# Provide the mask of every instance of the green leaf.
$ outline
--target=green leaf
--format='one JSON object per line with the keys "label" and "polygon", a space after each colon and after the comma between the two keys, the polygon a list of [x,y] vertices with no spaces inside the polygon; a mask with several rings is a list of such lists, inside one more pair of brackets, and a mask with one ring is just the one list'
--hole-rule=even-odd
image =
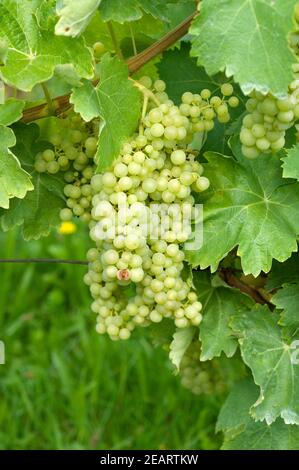
{"label": "green leaf", "polygon": [[9,46],[5,63],[0,69],[1,78],[7,83],[25,91],[30,91],[36,84],[50,79],[53,75],[55,67],[60,64],[67,64],[72,63],[79,76],[85,78],[93,78],[92,57],[91,53],[80,38],[74,39],[55,36],[54,31],[50,30],[39,29],[36,15],[42,13],[43,8],[48,10],[48,6],[44,1],[41,5],[39,0],[0,0],[0,28],[1,34],[8,42]]}
{"label": "green leaf", "polygon": [[190,46],[186,43],[182,43],[180,49],[171,50],[167,51],[163,54],[162,59],[157,66],[159,73],[161,79],[166,82],[167,92],[170,98],[175,101],[176,104],[180,103],[181,96],[184,92],[189,91],[193,93],[200,93],[201,89],[208,88],[213,92],[221,88],[215,77],[214,79],[208,76],[204,68],[198,66],[195,59],[190,57]]}
{"label": "green leaf", "polygon": [[233,356],[237,348],[238,343],[229,325],[229,323],[233,315],[239,312],[251,310],[253,303],[250,299],[239,291],[220,285],[216,285],[211,282],[211,276],[207,273],[194,272],[193,281],[197,291],[198,297],[203,305],[203,319],[200,325],[200,339],[202,344],[201,361],[205,361],[210,360],[214,357],[219,357],[224,352],[228,358]]}
{"label": "green leaf", "polygon": [[232,148],[239,161],[219,154],[208,152],[204,154],[209,164],[204,164],[205,174],[211,181],[211,189],[206,193],[203,211],[203,234],[204,240],[202,248],[196,251],[186,251],[187,260],[194,266],[199,266],[204,269],[211,265],[212,272],[216,270],[219,263],[232,249],[238,246],[238,254],[241,258],[244,273],[256,276],[262,271],[267,272],[271,269],[272,258],[282,262],[291,256],[292,252],[297,251],[296,237],[299,232],[298,208],[299,204],[299,184],[282,178],[279,157],[275,155],[264,155],[255,161],[251,161],[242,156],[239,145],[232,139]]}
{"label": "green leaf", "polygon": [[102,59],[100,71],[101,76],[101,80],[97,88],[97,93],[100,109],[100,114],[105,122],[100,131],[100,143],[96,157],[99,164],[99,169],[103,170],[109,166],[117,156],[124,141],[132,135],[137,127],[140,115],[140,93],[128,79],[128,70],[126,66],[115,57],[111,58],[107,55]]}
{"label": "green leaf", "polygon": [[33,186],[29,174],[21,168],[20,162],[17,158],[9,149],[9,148],[14,146],[16,142],[14,134],[12,130],[0,124],[0,207],[8,210],[10,203],[10,199],[16,197],[21,199],[25,197],[27,192],[33,190]]}
{"label": "green leaf", "polygon": [[268,276],[267,282],[266,286],[269,291],[276,289],[280,287],[285,283],[291,283],[295,282],[299,280],[299,254],[296,253],[283,264],[274,261],[272,268]]}
{"label": "green leaf", "polygon": [[166,2],[165,0],[126,0],[124,3],[123,0],[102,0],[100,7],[100,11],[104,21],[110,21],[112,20],[121,23],[139,20],[143,16],[143,12],[150,14],[155,18],[158,18],[167,21],[169,20],[168,15],[168,5],[171,1]]}
{"label": "green leaf", "polygon": [[251,381],[247,379],[235,384],[222,407],[217,420],[216,428],[216,432],[223,431],[226,435],[226,439],[228,436],[231,438],[243,431],[247,425],[251,420],[249,413],[250,407],[254,404],[258,397],[259,393],[258,387]]}
{"label": "green leaf", "polygon": [[136,21],[142,17],[142,12],[140,8],[138,0],[127,0],[124,3],[123,0],[102,0],[100,7],[101,14],[104,21],[110,21],[112,20],[117,22],[122,23],[130,21]]}
{"label": "green leaf", "polygon": [[[255,420],[261,421],[265,420],[267,424],[271,424],[279,417],[283,418],[286,424],[299,424],[299,403],[297,398],[299,391],[299,367],[294,352],[294,344],[287,344],[282,337],[282,330],[277,323],[280,317],[275,313],[271,313],[266,306],[257,306],[247,314],[237,315],[232,323],[232,327],[240,336],[239,342],[242,356],[244,361],[252,371],[255,383],[260,387],[260,396],[251,409],[251,414]],[[293,337],[294,341],[298,341],[298,337]]]}
{"label": "green leaf", "polygon": [[10,209],[4,213],[1,219],[1,224],[4,231],[8,230],[19,225],[23,225],[23,235],[26,240],[35,239],[49,234],[51,227],[56,226],[60,222],[59,217],[59,212],[61,208],[65,206],[63,194],[64,181],[59,174],[54,176],[35,172],[34,167],[34,160],[36,152],[36,141],[39,135],[38,125],[33,124],[29,125],[17,124],[15,128],[17,143],[13,150],[20,160],[25,170],[31,175],[35,190],[28,193],[24,199],[20,200],[11,200]]}
{"label": "green leaf", "polygon": [[99,164],[99,170],[103,170],[109,167],[113,161],[119,154],[123,142],[131,136],[137,128],[140,114],[140,94],[133,84],[128,78],[128,67],[116,57],[111,58],[109,54],[105,54],[100,64],[100,72],[101,80],[95,88],[86,80],[81,88],[73,90],[71,101],[74,104],[76,112],[80,113],[84,120],[88,121],[97,116],[101,116],[105,122],[100,129],[100,142],[97,153],[96,158]]}
{"label": "green leaf", "polygon": [[1,125],[8,126],[17,121],[22,117],[22,112],[24,108],[25,104],[25,102],[13,98],[9,98],[4,104],[0,104],[0,123]]}
{"label": "green leaf", "polygon": [[222,449],[225,450],[291,450],[299,449],[299,426],[287,425],[280,418],[269,427],[266,423],[256,422],[249,417],[249,408],[256,399],[258,394],[258,389],[252,382],[246,380],[236,384],[229,395],[220,412],[217,423],[216,430],[225,432],[225,440]]}
{"label": "green leaf", "polygon": [[172,341],[170,345],[170,350],[169,357],[171,361],[178,370],[180,369],[180,365],[183,357],[185,353],[190,345],[195,335],[197,329],[194,327],[186,327],[188,328],[179,329],[174,333]]}
{"label": "green leaf", "polygon": [[299,283],[294,284],[284,284],[280,290],[273,296],[271,300],[277,308],[283,310],[281,315],[280,324],[287,327],[299,327]]}
{"label": "green leaf", "polygon": [[57,9],[58,16],[60,17],[55,27],[55,34],[58,35],[75,37],[80,35],[85,29],[91,20],[102,0],[84,0],[84,2],[81,0],[63,0],[62,8]]}
{"label": "green leaf", "polygon": [[171,342],[175,331],[175,327],[174,322],[170,319],[165,318],[159,323],[154,323],[149,326],[149,332],[152,344],[156,347],[160,347],[167,348]]}
{"label": "green leaf", "polygon": [[80,114],[84,121],[88,122],[95,118],[95,117],[99,117],[101,113],[101,109],[98,97],[97,88],[94,87],[90,81],[82,80],[83,85],[79,87],[73,88],[72,93],[70,99],[70,103],[74,104],[74,108],[75,112]]}
{"label": "green leaf", "polygon": [[283,177],[286,178],[293,178],[298,180],[299,182],[299,144],[296,145],[296,146],[286,151],[287,155],[283,158],[282,159],[283,163],[282,168],[283,166]]}
{"label": "green leaf", "polygon": [[255,88],[263,93],[270,91],[277,96],[282,96],[286,94],[289,84],[293,80],[292,65],[297,60],[288,45],[287,35],[294,28],[293,17],[296,0],[271,0],[206,0],[202,0],[200,13],[193,23],[190,32],[195,36],[193,40],[192,54],[198,58],[199,63],[205,67],[209,76],[225,69],[227,77],[234,76],[234,80],[240,84],[243,92],[248,95]]}

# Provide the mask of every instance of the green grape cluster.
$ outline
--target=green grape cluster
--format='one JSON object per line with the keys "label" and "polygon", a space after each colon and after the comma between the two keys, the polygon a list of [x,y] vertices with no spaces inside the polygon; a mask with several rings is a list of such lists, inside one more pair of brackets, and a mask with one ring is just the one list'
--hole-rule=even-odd
{"label": "green grape cluster", "polygon": [[[299,116],[299,64],[293,64],[294,79],[289,86],[288,94],[285,98],[279,99],[275,97],[270,93],[264,95],[256,91],[252,92],[246,104],[246,108],[248,112],[243,119],[240,135],[240,140],[242,144],[242,152],[244,156],[250,159],[254,159],[263,153],[276,153],[284,147],[286,131],[294,125]],[[295,18],[297,25],[297,30],[290,37],[290,45],[294,51],[297,57],[299,57],[299,4],[295,9]]]}
{"label": "green grape cluster", "polygon": [[[212,110],[213,105],[207,92],[196,95],[185,93],[180,106],[176,106],[168,97],[165,91],[165,83],[159,80],[152,85],[149,77],[144,77],[140,83],[151,91],[153,100],[142,119],[139,131],[129,142],[125,143],[119,156],[108,171],[93,176],[91,180],[92,200],[90,235],[96,246],[88,251],[89,271],[84,277],[93,298],[92,309],[97,315],[97,331],[102,334],[107,333],[113,339],[127,339],[137,326],[146,326],[153,322],[161,322],[163,318],[172,318],[178,328],[200,324],[202,307],[196,293],[182,277],[185,257],[182,245],[190,236],[191,226],[182,221],[195,219],[193,192],[201,192],[209,188],[209,181],[203,174],[203,168],[188,145],[201,122],[212,122],[212,116],[203,115],[200,104]],[[134,287],[129,300],[124,293],[128,286]],[[225,94],[231,94],[231,87],[224,87]],[[153,212],[155,207],[159,208],[160,213]],[[205,131],[211,130],[211,126],[205,126]]]}
{"label": "green grape cluster", "polygon": [[223,393],[226,388],[225,378],[221,372],[220,366],[215,359],[211,361],[203,362],[200,361],[200,356],[201,352],[200,343],[197,341],[191,344],[183,357],[180,366],[180,374],[182,386],[188,389],[197,395],[206,394],[212,394]]}
{"label": "green grape cluster", "polygon": [[54,175],[60,171],[64,172],[64,178],[66,185],[64,189],[64,193],[67,199],[66,204],[67,207],[61,210],[60,215],[62,221],[70,220],[73,216],[77,216],[85,222],[90,222],[90,217],[92,193],[91,189],[90,182],[95,170],[94,158],[97,147],[97,139],[93,136],[98,133],[98,123],[86,124],[77,114],[61,121],[61,131],[51,135],[50,140],[52,147],[38,153],[35,158],[35,170],[41,173],[46,172]]}
{"label": "green grape cluster", "polygon": [[252,159],[256,158],[262,153],[275,153],[284,147],[286,130],[293,126],[295,121],[299,118],[299,101],[298,97],[299,81],[295,79],[290,86],[289,93],[287,97],[283,99],[279,99],[270,94],[264,95],[256,91],[252,92],[246,106],[248,113],[243,119],[240,135],[240,139],[242,144],[242,151],[245,157]]}

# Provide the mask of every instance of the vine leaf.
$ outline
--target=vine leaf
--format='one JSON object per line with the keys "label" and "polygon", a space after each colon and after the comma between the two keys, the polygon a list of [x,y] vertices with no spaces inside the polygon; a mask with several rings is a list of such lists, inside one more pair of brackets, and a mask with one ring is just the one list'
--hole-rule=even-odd
{"label": "vine leaf", "polygon": [[[251,414],[254,419],[260,421],[265,420],[268,425],[280,417],[288,424],[299,424],[299,404],[297,399],[299,391],[299,367],[294,355],[294,350],[292,344],[288,344],[283,338],[283,331],[277,323],[279,319],[278,313],[271,313],[266,306],[256,306],[247,314],[236,315],[232,323],[232,327],[240,336],[239,340],[242,357],[244,361],[252,371],[255,383],[260,387],[260,396],[251,408]],[[292,340],[297,341],[299,337],[293,336]]]}
{"label": "vine leaf", "polygon": [[203,88],[208,88],[213,92],[220,88],[220,84],[214,79],[208,76],[204,68],[197,65],[196,60],[190,56],[190,46],[186,43],[182,43],[180,49],[169,50],[164,53],[161,60],[157,66],[160,78],[165,81],[168,95],[176,104],[180,103],[182,94],[187,90],[193,93],[199,93]]}
{"label": "vine leaf", "polygon": [[295,56],[289,47],[287,37],[289,32],[294,29],[293,16],[296,0],[274,0],[270,2],[266,0],[202,0],[200,14],[194,21],[190,31],[194,36],[192,54],[198,58],[199,63],[205,67],[209,76],[225,69],[227,77],[234,76],[234,80],[240,84],[243,92],[247,94],[256,89],[263,93],[270,91],[277,96],[284,96],[293,78],[292,65],[296,60]]}
{"label": "vine leaf", "polygon": [[97,90],[90,81],[86,80],[82,80],[82,86],[74,88],[70,97],[70,101],[74,106],[75,112],[80,114],[84,121],[88,122],[95,118],[100,116],[101,111],[100,104],[98,99]]}
{"label": "vine leaf", "polygon": [[273,296],[271,300],[277,308],[283,310],[281,317],[280,324],[286,327],[294,327],[298,328],[299,324],[299,283],[293,284],[284,284],[280,290]]}
{"label": "vine leaf", "polygon": [[33,186],[29,174],[21,168],[20,162],[17,158],[8,148],[15,146],[16,140],[12,130],[0,124],[0,207],[8,210],[10,203],[10,199],[16,197],[21,199],[24,198],[27,192],[33,190]]}
{"label": "vine leaf", "polygon": [[288,178],[293,178],[299,181],[299,144],[296,145],[296,146],[292,148],[287,150],[287,154],[286,156],[282,158],[283,163],[282,168],[283,166],[283,177]]}
{"label": "vine leaf", "polygon": [[39,135],[38,126],[34,124],[28,125],[19,124],[15,126],[15,133],[17,141],[14,152],[19,158],[24,168],[31,176],[34,186],[34,191],[28,193],[25,198],[20,200],[12,199],[9,210],[4,212],[1,218],[1,224],[4,231],[8,230],[19,225],[23,225],[23,233],[25,240],[36,239],[43,235],[48,235],[51,228],[59,223],[59,211],[65,204],[63,193],[64,180],[57,175],[38,174],[34,169],[34,160],[36,152],[35,148],[37,139]]}
{"label": "vine leaf", "polygon": [[170,345],[170,350],[169,357],[171,361],[178,370],[180,369],[180,365],[183,357],[185,353],[190,345],[195,335],[196,331],[196,327],[186,327],[188,328],[179,329],[174,333],[172,341]]}
{"label": "vine leaf", "polygon": [[222,285],[218,285],[213,283],[209,274],[204,272],[195,272],[193,278],[194,285],[197,291],[198,297],[203,305],[203,318],[200,327],[200,339],[202,344],[201,361],[206,361],[219,356],[224,352],[227,357],[232,357],[236,350],[238,344],[233,332],[229,325],[232,316],[237,313],[250,310],[253,304],[250,298],[238,291]]}
{"label": "vine leaf", "polygon": [[238,160],[214,153],[208,152],[204,154],[209,164],[204,164],[205,174],[211,181],[211,188],[204,197],[205,201],[203,208],[203,246],[195,251],[186,251],[187,260],[194,266],[199,266],[203,269],[211,266],[212,272],[216,270],[219,263],[232,249],[238,246],[238,254],[241,258],[242,266],[244,273],[256,276],[262,271],[267,272],[271,269],[272,258],[282,262],[289,258],[293,252],[297,251],[297,244],[296,237],[299,232],[298,208],[299,202],[299,184],[291,180],[282,179],[279,156],[275,155],[264,155],[255,161],[251,161],[242,156],[239,144],[232,138],[231,143],[234,152]]}
{"label": "vine leaf", "polygon": [[100,7],[101,14],[104,21],[115,21],[121,23],[129,22],[138,20],[142,17],[144,13],[147,13],[158,19],[169,21],[168,10],[168,4],[177,2],[174,0],[126,0],[126,3],[121,0],[102,0]]}
{"label": "vine leaf", "polygon": [[282,266],[279,262],[274,261],[272,268],[268,276],[266,285],[267,289],[271,291],[271,290],[279,288],[286,283],[293,283],[298,281],[299,277],[299,253],[294,253],[291,258],[289,258]]}
{"label": "vine leaf", "polygon": [[299,426],[287,426],[280,418],[270,426],[262,422],[256,422],[249,416],[249,409],[258,397],[258,389],[252,381],[244,380],[234,385],[220,412],[216,427],[217,432],[221,431],[224,432],[225,438],[222,447],[223,450],[284,450],[299,449]]}
{"label": "vine leaf", "polygon": [[128,67],[116,57],[111,58],[107,53],[102,59],[100,66],[100,73],[101,79],[99,83],[95,88],[89,83],[85,81],[82,87],[74,90],[71,99],[76,111],[80,113],[84,119],[88,121],[97,116],[101,116],[104,121],[100,129],[99,141],[99,145],[96,157],[99,165],[99,170],[103,170],[110,166],[119,153],[123,142],[132,135],[137,128],[140,114],[140,92],[134,87],[133,82],[128,79]]}
{"label": "vine leaf", "polygon": [[83,3],[82,0],[63,0],[63,4],[61,8],[57,9],[57,12],[60,17],[55,27],[55,34],[58,35],[75,37],[80,35],[85,29],[91,20],[102,0],[85,0]]}
{"label": "vine leaf", "polygon": [[55,36],[54,31],[54,23],[49,30],[39,28],[38,21],[38,15],[43,16],[43,8],[48,12],[49,5],[45,2],[41,3],[36,0],[0,0],[0,28],[2,37],[8,41],[8,47],[4,65],[0,67],[0,77],[7,83],[25,91],[30,91],[36,84],[50,79],[53,75],[55,67],[60,64],[72,64],[80,77],[85,78],[92,78],[93,74],[92,59],[91,53],[81,38],[74,39]]}
{"label": "vine leaf", "polygon": [[24,108],[26,102],[12,98],[9,98],[4,104],[0,104],[0,124],[6,126],[8,126],[22,118],[22,112]]}

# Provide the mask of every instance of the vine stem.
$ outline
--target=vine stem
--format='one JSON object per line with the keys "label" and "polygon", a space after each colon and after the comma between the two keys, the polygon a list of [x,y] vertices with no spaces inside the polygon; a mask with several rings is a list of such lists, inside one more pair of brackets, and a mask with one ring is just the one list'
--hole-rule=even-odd
{"label": "vine stem", "polygon": [[[187,18],[180,24],[152,45],[140,53],[128,60],[127,63],[130,75],[137,71],[148,62],[173,44],[187,33],[192,21],[192,20],[197,12],[195,12]],[[46,102],[42,104],[29,108],[24,111],[22,121],[28,123],[49,116],[48,106]],[[59,116],[69,109],[71,105],[69,101],[70,95],[68,94],[56,98],[52,100],[53,106],[55,110],[55,114]],[[99,81],[95,81],[95,86]]]}
{"label": "vine stem", "polygon": [[0,259],[0,264],[3,263],[23,264],[24,263],[28,264],[29,263],[36,263],[43,264],[41,263],[50,264],[61,264],[82,265],[88,265],[88,261],[80,260],[63,259],[47,258],[33,258],[17,259],[7,258],[5,259]]}
{"label": "vine stem", "polygon": [[[256,289],[244,283],[237,277],[235,275],[232,269],[228,268],[223,268],[219,270],[219,274],[222,280],[229,286],[237,289],[251,297],[256,303],[264,305],[265,303],[272,311],[276,308],[269,300],[262,296],[262,294]],[[81,265],[86,266],[90,263],[85,260],[62,259],[48,258],[26,258],[22,259],[8,258],[4,259],[0,259],[0,264],[4,263],[19,264],[58,264]]]}
{"label": "vine stem", "polygon": [[271,310],[275,310],[275,306],[267,299],[261,295],[261,294],[257,289],[242,282],[234,273],[232,269],[228,268],[223,268],[219,270],[219,274],[222,280],[231,287],[235,288],[248,295],[257,303],[264,305],[265,303]]}

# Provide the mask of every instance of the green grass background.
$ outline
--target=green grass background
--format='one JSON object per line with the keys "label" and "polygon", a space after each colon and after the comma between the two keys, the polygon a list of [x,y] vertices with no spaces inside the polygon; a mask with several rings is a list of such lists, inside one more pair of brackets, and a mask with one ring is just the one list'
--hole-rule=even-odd
{"label": "green grass background", "polygon": [[[89,294],[82,280],[86,267],[63,265],[26,265],[0,264],[0,339],[6,343],[6,365],[0,365],[0,449],[215,449],[220,447],[221,436],[215,436],[214,430],[219,404],[215,397],[197,397],[181,387],[179,378],[174,375],[164,350],[152,348],[146,329],[142,329],[126,342],[114,342],[94,332],[95,318],[89,308],[90,300]],[[4,234],[0,233],[0,257],[49,257],[83,259],[90,244],[85,227],[79,227],[77,233],[70,235],[62,235],[55,231],[50,237],[38,241],[24,242],[19,230]]]}

